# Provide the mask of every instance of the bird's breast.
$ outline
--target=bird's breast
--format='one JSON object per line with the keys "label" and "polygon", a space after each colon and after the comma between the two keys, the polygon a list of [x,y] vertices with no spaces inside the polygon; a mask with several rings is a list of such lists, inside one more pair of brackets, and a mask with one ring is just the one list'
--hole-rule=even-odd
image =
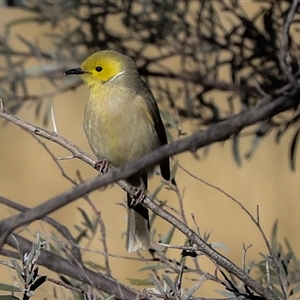
{"label": "bird's breast", "polygon": [[133,91],[122,88],[104,89],[97,93],[91,94],[86,106],[84,120],[84,128],[87,138],[92,149],[98,159],[107,158],[114,167],[119,167],[133,160],[141,157],[150,152],[159,146],[159,139],[155,131],[153,118],[146,101],[143,97],[137,96]]}

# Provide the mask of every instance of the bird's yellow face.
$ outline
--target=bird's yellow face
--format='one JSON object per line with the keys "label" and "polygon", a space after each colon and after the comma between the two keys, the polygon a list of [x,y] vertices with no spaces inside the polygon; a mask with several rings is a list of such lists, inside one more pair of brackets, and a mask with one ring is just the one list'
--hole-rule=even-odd
{"label": "bird's yellow face", "polygon": [[132,78],[138,74],[136,66],[132,59],[118,52],[111,50],[105,50],[94,53],[90,56],[82,63],[81,67],[69,70],[64,74],[69,75],[79,75],[82,79],[90,88],[94,88],[99,89],[105,83],[113,81],[123,75],[125,72]]}
{"label": "bird's yellow face", "polygon": [[124,62],[120,56],[115,54],[115,52],[109,51],[101,51],[92,55],[85,60],[81,66],[82,74],[80,74],[81,77],[89,86],[93,86],[94,84],[105,83],[114,79],[124,73]]}

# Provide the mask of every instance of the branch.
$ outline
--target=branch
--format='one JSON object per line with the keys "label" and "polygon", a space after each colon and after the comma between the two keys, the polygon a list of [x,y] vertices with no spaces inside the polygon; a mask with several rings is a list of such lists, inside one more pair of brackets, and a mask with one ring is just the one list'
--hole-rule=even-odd
{"label": "branch", "polygon": [[[73,256],[75,260],[81,263],[82,263],[82,259],[80,250],[78,246],[75,244],[77,244],[75,239],[72,235],[67,227],[61,224],[52,218],[46,215],[43,219],[44,221],[54,227],[64,238],[70,242],[72,249],[71,251]],[[22,212],[30,210],[31,209],[20,204],[3,197],[0,194],[0,203],[5,205],[9,207]]]}
{"label": "branch", "polygon": [[[70,260],[65,259],[55,254],[43,249],[38,259],[38,263],[59,274],[69,276],[82,282],[86,284],[91,285],[99,290],[103,291],[111,295],[112,293],[116,299],[136,299],[139,294],[133,290],[114,279],[108,276],[102,274],[98,272],[95,272],[83,266],[76,263],[70,263]],[[30,252],[32,248],[32,242],[24,238],[19,235],[14,233],[15,238],[18,240],[21,249],[25,252]],[[5,242],[13,248],[17,249],[16,241],[10,235]],[[7,252],[9,250],[2,249],[0,253],[5,255],[7,254],[11,257],[12,253],[11,251]],[[14,258],[19,259],[19,254]]]}

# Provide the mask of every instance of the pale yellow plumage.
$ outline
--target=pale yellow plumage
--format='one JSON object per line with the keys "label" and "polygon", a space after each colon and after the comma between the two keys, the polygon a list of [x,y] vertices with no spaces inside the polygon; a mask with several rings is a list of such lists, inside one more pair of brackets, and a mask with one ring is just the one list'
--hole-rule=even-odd
{"label": "pale yellow plumage", "polygon": [[[107,157],[112,166],[119,167],[124,165],[131,161],[141,157],[167,142],[165,130],[160,116],[156,102],[151,92],[142,80],[133,61],[129,57],[114,51],[105,50],[95,53],[86,59],[80,68],[69,70],[64,74],[78,74],[90,88],[90,96],[86,106],[84,118],[84,129],[91,148],[99,160]],[[129,208],[126,246],[129,253],[140,248],[147,250],[151,245],[148,210],[140,204],[131,207],[131,198],[128,194],[128,204]],[[147,177],[154,171],[155,165],[127,179],[129,183],[137,187],[143,182],[147,188]],[[166,180],[170,179],[169,159],[165,159],[160,163],[161,173]]]}
{"label": "pale yellow plumage", "polygon": [[[159,144],[155,131],[153,121],[147,109],[145,101],[140,97],[135,96],[133,93],[129,92],[123,87],[119,87],[112,84],[108,83],[97,94],[91,93],[86,106],[84,121],[84,128],[89,140],[93,140],[89,143],[98,158],[109,157],[111,164],[115,167],[119,167],[135,159],[144,155],[149,152],[149,148],[155,149]],[[121,117],[113,113],[118,110],[122,111]],[[136,131],[137,126],[140,130]],[[101,147],[97,146],[102,143]],[[139,143],[136,142],[138,139]]]}

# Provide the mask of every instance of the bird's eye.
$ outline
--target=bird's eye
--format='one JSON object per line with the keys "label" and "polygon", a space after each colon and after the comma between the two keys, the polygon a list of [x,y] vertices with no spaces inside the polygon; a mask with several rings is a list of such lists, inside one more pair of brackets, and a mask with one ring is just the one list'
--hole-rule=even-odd
{"label": "bird's eye", "polygon": [[100,66],[98,66],[94,69],[98,72],[100,72],[104,69]]}

